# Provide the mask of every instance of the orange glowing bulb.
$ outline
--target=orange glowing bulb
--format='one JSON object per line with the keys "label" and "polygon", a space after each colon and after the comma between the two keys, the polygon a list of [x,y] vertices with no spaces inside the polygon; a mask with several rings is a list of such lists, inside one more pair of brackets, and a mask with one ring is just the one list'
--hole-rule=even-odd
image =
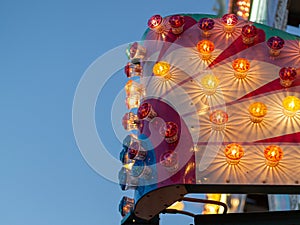
{"label": "orange glowing bulb", "polygon": [[270,166],[271,167],[277,166],[280,160],[282,160],[283,156],[283,151],[279,146],[273,145],[269,145],[271,146],[266,147],[264,151],[264,155],[266,159],[266,165]]}
{"label": "orange glowing bulb", "polygon": [[299,112],[300,108],[300,99],[294,96],[288,96],[283,100],[282,105],[283,103],[283,111],[286,116],[290,116],[291,117],[295,115],[298,110]]}
{"label": "orange glowing bulb", "polygon": [[267,114],[267,108],[265,104],[260,102],[253,102],[249,107],[250,118],[252,122],[257,123],[261,122],[266,114]]}
{"label": "orange glowing bulb", "polygon": [[233,61],[232,66],[234,70],[234,74],[236,78],[241,79],[245,78],[247,75],[248,70],[249,72],[250,67],[250,63],[247,59],[243,58],[239,58]]}
{"label": "orange glowing bulb", "polygon": [[240,160],[243,156],[244,155],[244,151],[241,145],[234,143],[227,145],[224,151],[226,158],[227,163],[233,165],[238,164]]}
{"label": "orange glowing bulb", "polygon": [[208,40],[202,40],[197,43],[197,48],[199,52],[200,53],[203,60],[208,60],[211,56],[211,54],[214,50],[214,43]]}
{"label": "orange glowing bulb", "polygon": [[162,77],[166,79],[170,79],[171,76],[170,71],[170,64],[164,61],[160,61],[156,63],[153,67],[153,74],[157,76]]}

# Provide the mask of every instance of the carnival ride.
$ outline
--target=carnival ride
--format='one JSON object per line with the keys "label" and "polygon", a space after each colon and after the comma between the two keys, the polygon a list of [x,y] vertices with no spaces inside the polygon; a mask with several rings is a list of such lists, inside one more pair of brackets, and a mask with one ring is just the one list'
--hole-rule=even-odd
{"label": "carnival ride", "polygon": [[[220,18],[212,15],[198,14],[181,14],[163,17],[159,15],[155,15],[149,19],[147,29],[141,41],[130,44],[127,53],[130,61],[125,67],[125,72],[129,80],[125,86],[127,111],[122,120],[124,128],[130,132],[123,142],[123,149],[120,156],[123,166],[119,172],[120,186],[122,190],[134,189],[134,198],[124,197],[120,204],[120,211],[123,217],[122,224],[159,224],[159,213],[180,213],[193,216],[196,224],[246,224],[253,221],[253,215],[236,214],[216,215],[198,215],[167,208],[178,201],[192,201],[222,205],[225,213],[228,207],[217,201],[209,200],[201,200],[185,197],[188,193],[233,193],[244,194],[253,193],[276,194],[299,194],[300,136],[300,81],[299,77],[300,59],[300,38],[282,31],[260,24],[243,20],[232,14],[227,14]],[[257,223],[268,224],[271,219],[272,224],[300,224],[300,215],[298,211],[288,212],[267,212],[254,215]]]}

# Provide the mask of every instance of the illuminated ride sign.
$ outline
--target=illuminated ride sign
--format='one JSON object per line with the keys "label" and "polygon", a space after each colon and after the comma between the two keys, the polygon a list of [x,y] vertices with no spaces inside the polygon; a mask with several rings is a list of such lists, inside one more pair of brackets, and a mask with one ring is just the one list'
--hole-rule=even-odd
{"label": "illuminated ride sign", "polygon": [[119,173],[120,186],[124,190],[135,189],[135,198],[123,198],[120,204],[120,210],[125,219],[132,214],[144,220],[150,220],[178,200],[182,200],[187,193],[299,193],[300,137],[300,81],[297,77],[300,65],[300,43],[299,38],[282,31],[259,24],[237,19],[236,15],[228,14],[219,19],[209,15],[176,15],[163,18],[157,14],[148,20],[148,28],[141,43],[136,42],[130,45],[127,52],[130,61],[125,67],[125,73],[130,80],[126,85],[126,102],[129,112],[124,115],[122,123],[125,129],[131,132],[124,140],[120,156],[123,166]]}

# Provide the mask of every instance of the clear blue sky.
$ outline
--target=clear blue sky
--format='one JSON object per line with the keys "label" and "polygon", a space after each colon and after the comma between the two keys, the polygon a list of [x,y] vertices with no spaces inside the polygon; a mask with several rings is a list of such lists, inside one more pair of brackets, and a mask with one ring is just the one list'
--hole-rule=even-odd
{"label": "clear blue sky", "polygon": [[[93,61],[106,52],[122,44],[139,40],[146,28],[148,17],[158,13],[164,16],[182,12],[212,13],[213,1],[209,0],[175,1],[138,1],[54,0],[50,1],[38,0],[19,1],[9,0],[1,0],[0,5],[0,99],[1,106],[0,121],[0,224],[11,225],[81,225],[120,224],[121,218],[118,211],[118,203],[123,194],[118,185],[103,178],[88,166],[77,147],[72,128],[72,106],[75,90],[84,72]],[[111,150],[113,155],[118,155],[121,148],[120,143],[111,141]],[[98,126],[107,126],[111,119],[103,118],[98,121]],[[125,82],[125,75],[120,73],[122,77],[120,82]],[[168,224],[167,220],[161,224]]]}
{"label": "clear blue sky", "polygon": [[[136,1],[62,0],[31,0],[25,1],[1,0],[0,8],[0,134],[0,225],[87,225],[120,224],[121,217],[118,211],[118,204],[123,194],[118,185],[103,178],[88,165],[82,156],[75,142],[72,125],[72,107],[75,90],[86,69],[100,56],[119,45],[139,40],[146,28],[148,18],[154,14],[168,15],[178,13],[205,13],[214,14],[213,10],[214,0],[168,1]],[[112,155],[118,156],[121,145],[111,133],[105,133],[105,128],[110,126],[109,113],[102,117],[97,117],[97,124],[100,136],[104,137]],[[163,216],[161,224],[188,224],[193,222],[190,218],[174,216]],[[125,75],[120,71],[120,82],[112,93],[118,92],[118,88],[126,82]],[[119,82],[116,75],[112,81]]]}

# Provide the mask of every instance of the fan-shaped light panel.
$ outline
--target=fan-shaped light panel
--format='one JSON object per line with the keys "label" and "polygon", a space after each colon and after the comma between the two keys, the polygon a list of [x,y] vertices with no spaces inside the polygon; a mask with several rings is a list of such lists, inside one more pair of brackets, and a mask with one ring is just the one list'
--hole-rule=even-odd
{"label": "fan-shaped light panel", "polygon": [[[272,186],[273,193],[298,193],[300,177],[299,169],[300,161],[300,113],[296,103],[287,102],[286,97],[300,98],[300,82],[299,75],[293,76],[293,80],[288,86],[283,84],[281,70],[285,67],[299,72],[300,62],[300,50],[299,37],[260,24],[239,20],[226,25],[224,19],[209,15],[195,15],[178,15],[162,18],[161,27],[148,29],[144,35],[143,46],[147,51],[144,58],[138,61],[143,68],[143,74],[138,78],[145,89],[145,96],[140,103],[150,103],[157,116],[139,122],[139,138],[148,144],[148,153],[144,163],[152,170],[152,176],[146,180],[141,177],[135,193],[135,214],[144,219],[149,219],[176,201],[189,192],[206,192],[213,186],[217,192],[232,192],[239,190],[258,192],[268,192]],[[156,74],[157,68],[162,61],[168,68],[167,79]],[[176,133],[174,126],[166,132],[171,136],[166,139],[167,134],[161,135],[160,128],[170,122],[176,124]],[[280,41],[280,52],[275,52],[277,44],[270,41]],[[203,24],[206,20],[212,25],[208,31]],[[143,206],[152,204],[151,213]],[[178,27],[173,24],[178,20]],[[223,115],[227,118],[218,118]],[[165,193],[170,191],[168,197]]]}

